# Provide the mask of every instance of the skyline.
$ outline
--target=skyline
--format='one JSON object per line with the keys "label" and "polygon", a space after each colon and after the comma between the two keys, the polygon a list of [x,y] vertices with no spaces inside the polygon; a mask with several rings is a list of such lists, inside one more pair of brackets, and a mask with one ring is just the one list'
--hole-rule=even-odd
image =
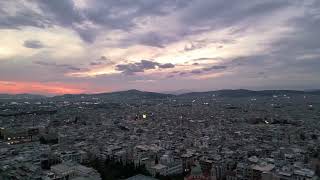
{"label": "skyline", "polygon": [[50,95],[65,94],[96,93],[135,89],[158,92],[173,91],[183,89],[194,91],[203,91],[223,89],[250,89],[254,90],[271,89],[319,89],[320,79],[320,41],[319,37],[320,21],[320,2],[316,0],[295,1],[283,0],[253,1],[219,1],[205,0],[201,1],[167,0],[112,1],[104,0],[76,0],[54,1],[47,0],[23,1],[0,1],[0,36],[2,40],[0,46],[0,93],[26,93]]}

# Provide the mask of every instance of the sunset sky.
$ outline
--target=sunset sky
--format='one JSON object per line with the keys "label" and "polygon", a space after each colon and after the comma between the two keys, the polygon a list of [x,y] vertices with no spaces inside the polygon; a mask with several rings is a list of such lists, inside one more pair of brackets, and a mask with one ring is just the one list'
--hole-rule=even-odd
{"label": "sunset sky", "polygon": [[71,93],[94,93],[133,89],[162,92],[183,89],[198,91],[222,89],[236,89],[243,88],[256,90],[263,89],[320,89],[320,0],[158,0],[0,0],[0,93],[32,93],[49,95]]}

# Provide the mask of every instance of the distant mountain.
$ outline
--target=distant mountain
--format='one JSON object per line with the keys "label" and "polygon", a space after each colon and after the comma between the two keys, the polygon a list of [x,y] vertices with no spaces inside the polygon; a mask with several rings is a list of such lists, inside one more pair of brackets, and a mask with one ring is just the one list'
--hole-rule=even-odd
{"label": "distant mountain", "polygon": [[252,97],[263,96],[282,95],[290,95],[303,94],[316,95],[320,95],[320,91],[308,91],[286,90],[268,90],[256,91],[243,89],[231,90],[226,90],[209,91],[205,92],[193,92],[180,95],[180,96],[184,96],[195,97],[199,96],[203,97],[208,96],[230,97]]}
{"label": "distant mountain", "polygon": [[252,95],[254,91],[242,89],[238,89],[240,90],[219,90],[215,91],[199,92],[193,92],[180,95],[181,96],[220,96],[235,97]]}
{"label": "distant mountain", "polygon": [[32,94],[0,94],[0,99],[43,99],[48,97],[40,95]]}
{"label": "distant mountain", "polygon": [[173,96],[174,95],[168,94],[167,94],[152,92],[140,91],[135,89],[131,89],[133,90],[122,91],[107,93],[98,94],[94,94],[94,96],[104,96],[121,97],[129,97],[146,98],[165,98]]}
{"label": "distant mountain", "polygon": [[305,91],[309,94],[320,95],[320,90],[316,89],[312,90],[307,90]]}
{"label": "distant mountain", "polygon": [[202,92],[192,92],[184,93],[180,94],[179,92],[174,93],[174,92],[159,93],[153,92],[149,92],[132,89],[132,90],[113,92],[108,93],[90,94],[67,94],[60,96],[56,96],[52,99],[61,100],[67,100],[88,99],[96,99],[94,98],[113,100],[130,100],[153,99],[161,99],[173,97],[187,98],[198,97],[210,97],[214,96],[219,97],[250,97],[269,96],[278,95],[295,95],[299,94],[304,95],[320,95],[320,91],[308,91],[286,90],[267,90],[257,91],[242,89],[230,90],[232,89],[221,90]]}
{"label": "distant mountain", "polygon": [[194,91],[186,89],[178,89],[180,90],[168,91],[164,91],[160,93],[168,94],[179,95],[189,93],[194,92]]}
{"label": "distant mountain", "polygon": [[186,92],[189,90],[181,90],[163,93],[149,92],[136,90],[135,88],[131,90],[121,91],[105,93],[91,94],[68,94],[57,96],[52,97],[48,97],[40,95],[30,94],[0,94],[0,100],[15,100],[38,99],[45,99],[58,100],[58,101],[62,100],[66,100],[77,101],[80,99],[86,100],[103,99],[113,101],[139,100],[156,99],[163,99],[173,97],[187,98],[202,97],[210,97],[214,96],[219,97],[257,97],[262,96],[285,95],[295,95],[299,94],[304,95],[320,95],[320,90],[296,91],[298,90],[267,90],[257,91],[242,89],[230,90],[232,89],[221,90],[202,92]]}
{"label": "distant mountain", "polygon": [[92,94],[67,94],[60,96],[56,96],[52,98],[57,100],[66,99],[71,100],[78,99],[93,99],[97,98],[101,99],[120,100],[125,100],[144,99],[161,99],[171,97],[175,95],[152,92],[138,91],[140,90],[131,89],[133,90],[122,91],[106,93]]}

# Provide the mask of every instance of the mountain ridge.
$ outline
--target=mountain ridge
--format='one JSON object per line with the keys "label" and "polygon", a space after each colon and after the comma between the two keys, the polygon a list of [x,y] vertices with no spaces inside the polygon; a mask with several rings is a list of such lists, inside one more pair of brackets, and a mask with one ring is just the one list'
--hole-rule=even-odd
{"label": "mountain ridge", "polygon": [[129,89],[131,90],[116,91],[112,92],[108,92],[89,94],[68,94],[58,95],[51,97],[35,94],[21,93],[23,94],[12,94],[0,93],[0,99],[33,99],[50,98],[54,99],[63,98],[75,98],[98,97],[111,97],[115,98],[117,97],[122,98],[134,96],[137,98],[141,97],[150,98],[159,98],[174,97],[197,96],[206,96],[211,95],[225,97],[236,97],[259,96],[268,96],[284,94],[297,94],[316,95],[320,95],[320,90],[259,90],[237,89],[225,89],[208,91],[198,92],[189,92],[178,94],[171,93],[167,92],[157,92],[143,91],[135,89]]}

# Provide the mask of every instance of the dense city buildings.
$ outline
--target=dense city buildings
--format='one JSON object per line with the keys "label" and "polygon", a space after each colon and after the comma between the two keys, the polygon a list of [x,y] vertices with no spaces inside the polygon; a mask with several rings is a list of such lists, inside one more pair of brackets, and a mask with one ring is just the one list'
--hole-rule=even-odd
{"label": "dense city buildings", "polygon": [[258,179],[269,180],[315,180],[320,178],[320,96],[318,92],[289,91],[259,91],[231,90],[175,95],[154,93],[129,90],[130,91],[89,95],[66,95],[53,97],[17,98],[13,97],[0,99],[0,179],[79,180],[118,179],[174,179],[197,180],[254,180]]}

